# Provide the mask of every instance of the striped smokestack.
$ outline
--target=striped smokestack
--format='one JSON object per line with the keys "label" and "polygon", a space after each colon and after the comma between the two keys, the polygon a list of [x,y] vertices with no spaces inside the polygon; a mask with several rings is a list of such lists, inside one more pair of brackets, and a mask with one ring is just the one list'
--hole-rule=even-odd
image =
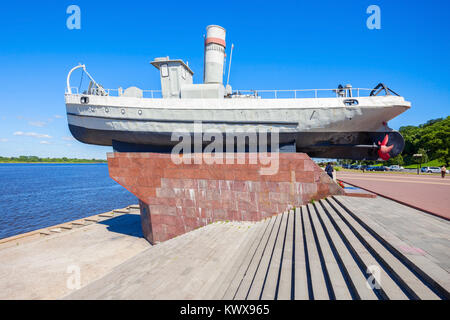
{"label": "striped smokestack", "polygon": [[219,26],[215,25],[211,25],[207,27],[207,32],[205,42],[204,77],[204,83],[223,83],[223,72],[224,68],[225,48],[226,47],[225,38],[226,33],[225,29]]}

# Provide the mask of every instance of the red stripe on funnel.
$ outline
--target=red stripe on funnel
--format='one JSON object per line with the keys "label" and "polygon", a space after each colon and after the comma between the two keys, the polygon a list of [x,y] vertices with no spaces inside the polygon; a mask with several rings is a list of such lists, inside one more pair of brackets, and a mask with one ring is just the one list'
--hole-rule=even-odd
{"label": "red stripe on funnel", "polygon": [[226,47],[226,43],[225,40],[224,40],[220,38],[216,38],[210,37],[205,40],[205,45],[209,44],[210,43],[215,43],[223,46]]}

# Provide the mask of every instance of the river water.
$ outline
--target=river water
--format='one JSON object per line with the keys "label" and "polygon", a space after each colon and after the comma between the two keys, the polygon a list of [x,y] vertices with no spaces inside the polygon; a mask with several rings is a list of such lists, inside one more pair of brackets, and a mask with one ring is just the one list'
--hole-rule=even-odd
{"label": "river water", "polygon": [[22,233],[78,219],[138,203],[137,198],[110,178],[108,174],[108,168],[106,164],[0,164],[0,239]]}

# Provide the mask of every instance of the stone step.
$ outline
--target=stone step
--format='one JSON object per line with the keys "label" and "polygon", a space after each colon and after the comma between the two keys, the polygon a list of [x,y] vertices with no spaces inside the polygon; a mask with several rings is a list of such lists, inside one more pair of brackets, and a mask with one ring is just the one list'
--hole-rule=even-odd
{"label": "stone step", "polygon": [[127,208],[124,208],[120,209],[114,209],[113,212],[115,214],[122,214],[129,213],[129,209]]}
{"label": "stone step", "polygon": [[[383,245],[391,251],[401,261],[424,282],[428,283],[430,288],[443,299],[449,300],[450,298],[448,292],[445,288],[450,288],[450,279],[448,272],[434,262],[433,257],[423,250],[420,254],[414,252],[408,253],[403,253],[398,250],[401,248],[409,248],[414,247],[411,243],[407,243],[406,240],[402,240],[373,220],[366,217],[364,217],[364,221],[359,223],[366,225]],[[342,202],[347,206],[352,209],[352,204],[340,197],[338,201]]]}
{"label": "stone step", "polygon": [[[230,222],[230,226],[226,226],[230,230],[225,230],[222,237],[217,241],[217,245],[213,248],[210,256],[202,263],[200,267],[195,269],[195,273],[193,279],[198,279],[197,283],[191,280],[188,290],[191,293],[185,298],[192,299],[201,300],[206,298],[209,291],[216,289],[220,282],[219,278],[221,278],[231,267],[234,259],[245,244],[248,236],[253,233],[249,230],[252,228],[248,223],[234,222]],[[223,268],[217,268],[217,265],[221,265]]]}
{"label": "stone step", "polygon": [[343,276],[346,278],[346,282],[353,299],[374,300],[378,299],[373,290],[366,286],[366,278],[355,260],[352,256],[352,252],[348,250],[338,231],[333,224],[334,220],[330,220],[327,213],[333,210],[327,203],[321,200],[316,207],[321,209],[317,211],[319,216],[325,226],[335,250],[338,254],[338,259],[342,260],[340,264]]}
{"label": "stone step", "polygon": [[294,299],[299,300],[305,300],[309,299],[308,281],[309,273],[306,268],[305,250],[304,241],[304,227],[302,221],[302,208],[296,208],[295,213],[295,229],[294,227],[295,234],[293,238],[294,242],[293,248],[295,252],[294,255]]}
{"label": "stone step", "polygon": [[279,219],[279,215],[270,217],[269,224],[260,242],[256,248],[248,267],[234,295],[234,299],[239,300],[243,300],[247,299],[250,290],[254,279],[255,273],[257,272],[269,238],[273,231],[275,226],[275,222]]}
{"label": "stone step", "polygon": [[201,287],[201,282],[208,273],[200,273],[201,277],[197,276],[200,270],[204,268],[209,259],[214,259],[214,253],[223,240],[229,240],[229,235],[226,234],[227,227],[218,222],[214,229],[207,230],[202,234],[198,235],[195,240],[185,247],[183,251],[178,254],[178,259],[171,261],[158,269],[165,269],[158,274],[154,282],[155,286],[152,285],[152,297],[163,299],[193,299],[193,296],[187,297],[196,293],[190,289],[193,287]]}
{"label": "stone step", "polygon": [[295,214],[294,210],[290,210],[287,217],[287,225],[284,244],[284,250],[282,256],[282,260],[280,273],[279,286],[274,299],[283,300],[289,300],[293,298],[292,282],[293,278],[292,279],[293,271],[293,262],[294,232],[294,226]]}
{"label": "stone step", "polygon": [[380,271],[379,276],[382,281],[382,285],[375,286],[375,290],[381,287],[382,290],[378,290],[377,292],[381,292],[382,298],[395,299],[404,300],[408,298],[402,290],[389,275],[379,264],[375,258],[368,250],[352,230],[341,218],[336,210],[337,208],[328,202],[333,209],[330,212],[331,216],[340,228],[343,234],[348,240],[351,245],[356,251],[362,261],[367,277],[370,281],[374,283],[368,268],[376,268]]}
{"label": "stone step", "polygon": [[75,220],[77,221],[73,221],[72,220],[71,225],[76,226],[84,226],[88,224],[86,221],[82,220]]}
{"label": "stone step", "polygon": [[273,251],[280,231],[281,223],[283,219],[284,214],[280,214],[276,216],[276,220],[272,231],[267,241],[258,266],[252,283],[246,299],[251,300],[260,300],[262,297],[263,290],[268,271],[269,269]]}
{"label": "stone step", "polygon": [[94,222],[99,222],[100,220],[101,219],[97,216],[91,216],[93,217],[84,218],[85,221]]}
{"label": "stone step", "polygon": [[[205,252],[205,247],[207,243],[211,242],[217,234],[221,227],[219,223],[214,223],[205,227],[192,231],[190,237],[183,238],[181,242],[177,245],[170,248],[166,248],[160,252],[151,265],[152,270],[148,272],[146,281],[149,281],[150,297],[157,297],[160,292],[167,294],[169,287],[176,283],[179,275],[188,274],[192,271],[189,264],[192,259],[197,255]],[[165,247],[166,241],[157,245],[158,246]],[[174,289],[176,291],[180,285],[178,283],[178,287]]]}
{"label": "stone step", "polygon": [[232,282],[234,277],[238,271],[240,266],[244,260],[257,236],[264,224],[261,222],[257,222],[252,224],[248,231],[246,233],[245,237],[239,245],[239,246],[235,251],[232,257],[229,257],[228,262],[215,281],[214,285],[210,286],[210,287],[204,296],[199,297],[199,299],[206,299],[210,298],[215,299],[221,299],[225,293],[227,289]]}
{"label": "stone step", "polygon": [[101,213],[97,216],[101,217],[110,218],[116,216],[113,214],[117,211],[115,209],[113,212],[109,212]]}
{"label": "stone step", "polygon": [[317,300],[327,300],[330,298],[328,292],[327,285],[325,281],[325,276],[323,272],[318,250],[317,245],[314,238],[313,231],[313,224],[310,218],[310,212],[314,210],[311,204],[305,205],[307,206],[302,206],[301,210],[303,219],[305,236],[306,241],[307,263],[307,269],[309,264],[310,279],[311,283],[312,291],[312,299]]}
{"label": "stone step", "polygon": [[272,250],[268,268],[266,272],[264,283],[262,290],[260,299],[265,300],[273,300],[277,298],[278,292],[278,287],[280,275],[282,267],[282,258],[284,249],[289,211],[282,214],[282,218],[277,237]]}
{"label": "stone step", "polygon": [[434,300],[439,298],[433,291],[410,271],[405,265],[390,252],[375,238],[346,211],[342,205],[334,199],[330,198],[329,201],[335,204],[339,211],[347,221],[349,223],[353,226],[376,252],[384,262],[385,268],[389,268],[391,276],[393,273],[399,278],[402,286],[407,288],[406,291],[412,291],[408,295],[410,299],[424,299],[428,300],[432,299]]}
{"label": "stone step", "polygon": [[246,249],[242,251],[241,258],[235,265],[233,269],[229,273],[227,277],[229,284],[225,282],[222,288],[217,291],[215,298],[229,300],[234,299],[237,292],[240,287],[243,280],[245,278],[252,261],[257,251],[258,247],[262,245],[262,240],[264,236],[268,231],[271,224],[272,218],[268,218],[263,221],[258,224],[260,224],[258,232],[255,235],[248,250]]}
{"label": "stone step", "polygon": [[[175,266],[173,279],[164,286],[161,297],[173,299],[193,299],[196,293],[211,276],[211,270],[208,270],[208,262],[216,260],[220,266],[220,258],[214,256],[214,251],[222,246],[222,241],[227,241],[230,236],[230,230],[223,223],[219,223],[216,230],[200,240],[193,243],[189,247],[185,249],[182,266]],[[218,237],[220,233],[223,237]]]}
{"label": "stone step", "polygon": [[326,233],[328,231],[323,223],[320,219],[321,209],[320,205],[314,203],[312,206],[314,210],[311,210],[311,216],[313,224],[315,228],[316,235],[322,252],[322,258],[329,276],[329,284],[328,285],[332,287],[332,299],[343,300],[350,300],[352,297],[348,286],[341,271],[342,267],[339,259],[336,259],[338,252],[333,252],[333,243],[330,243]]}

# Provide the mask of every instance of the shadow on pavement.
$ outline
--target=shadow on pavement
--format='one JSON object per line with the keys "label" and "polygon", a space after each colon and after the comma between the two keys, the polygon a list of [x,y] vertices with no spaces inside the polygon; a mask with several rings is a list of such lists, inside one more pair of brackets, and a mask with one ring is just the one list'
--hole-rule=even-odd
{"label": "shadow on pavement", "polygon": [[136,214],[125,214],[120,216],[112,218],[100,222],[98,223],[106,225],[109,231],[123,234],[135,237],[143,237],[140,218],[140,215]]}

